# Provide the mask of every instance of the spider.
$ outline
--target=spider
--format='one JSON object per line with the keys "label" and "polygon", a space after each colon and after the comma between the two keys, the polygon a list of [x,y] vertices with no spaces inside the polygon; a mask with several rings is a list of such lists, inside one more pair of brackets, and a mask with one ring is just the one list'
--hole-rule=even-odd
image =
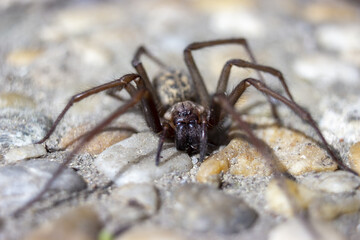
{"label": "spider", "polygon": [[[71,106],[91,95],[105,91],[111,96],[118,98],[117,92],[125,89],[131,97],[125,103],[86,134],[68,156],[39,193],[25,205],[16,211],[16,215],[21,212],[40,199],[74,156],[81,148],[97,134],[114,120],[140,102],[146,122],[153,132],[159,134],[159,141],[155,164],[159,166],[164,139],[173,139],[178,150],[191,154],[200,153],[200,162],[204,160],[209,144],[222,144],[215,141],[213,136],[219,133],[218,126],[222,124],[224,118],[229,115],[241,129],[247,133],[251,142],[267,160],[271,161],[271,156],[264,143],[255,136],[251,128],[234,109],[234,105],[248,87],[252,86],[266,96],[270,104],[273,116],[278,119],[276,108],[273,99],[283,103],[310,125],[316,132],[326,150],[339,167],[355,174],[357,174],[345,165],[337,158],[310,114],[294,101],[283,76],[281,72],[271,67],[258,64],[245,38],[235,38],[190,43],[184,50],[184,58],[190,77],[182,71],[174,70],[169,67],[142,46],[137,49],[132,61],[132,64],[138,74],[128,74],[112,81],[77,94],[73,96],[59,115],[50,130],[38,143],[42,143],[48,139]],[[210,95],[193,57],[192,52],[200,49],[231,44],[235,44],[244,48],[249,57],[250,61],[239,59],[231,59],[226,62],[223,68],[214,94]],[[249,68],[257,71],[259,79],[249,78],[240,81],[230,93],[226,93],[230,73],[233,66],[241,68]],[[264,82],[261,72],[271,74],[279,80],[287,96],[287,98],[271,90]],[[141,60],[144,54],[160,67],[163,71],[151,82]]]}

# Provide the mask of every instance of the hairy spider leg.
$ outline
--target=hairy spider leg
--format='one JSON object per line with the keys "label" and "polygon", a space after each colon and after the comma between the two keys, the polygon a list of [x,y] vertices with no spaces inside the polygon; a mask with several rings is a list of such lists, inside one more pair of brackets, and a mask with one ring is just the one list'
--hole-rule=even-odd
{"label": "hairy spider leg", "polygon": [[[197,42],[190,44],[185,48],[184,53],[185,61],[194,82],[195,82],[195,86],[198,86],[197,89],[200,94],[200,102],[205,106],[209,107],[210,98],[205,86],[204,81],[196,65],[192,55],[191,51],[198,50],[203,48],[229,44],[237,44],[242,45],[250,58],[252,64],[257,64],[255,57],[248,44],[246,39],[242,38],[236,38],[232,39],[226,39],[207,41],[201,42]],[[271,110],[273,115],[275,119],[279,120],[278,114],[276,108],[274,101],[269,97],[267,96],[269,102],[271,106]],[[258,76],[261,81],[264,82],[264,79],[260,71],[257,71]],[[285,92],[289,93],[288,87],[284,83]],[[225,94],[226,90],[226,86],[223,91]]]}
{"label": "hairy spider leg", "polygon": [[157,93],[152,85],[147,73],[142,63],[141,58],[142,55],[145,55],[154,62],[161,68],[167,69],[169,70],[170,68],[158,58],[148,51],[144,46],[140,46],[136,51],[132,60],[132,65],[140,76],[143,78],[146,88],[149,90],[153,97],[157,107],[158,111],[161,117],[165,112],[164,106],[163,106]]}
{"label": "hairy spider leg", "polygon": [[[308,229],[311,234],[315,237],[319,235],[310,223],[309,223],[306,212],[296,203],[296,200],[290,190],[285,181],[285,178],[289,175],[286,170],[278,169],[280,165],[277,158],[272,154],[272,150],[260,139],[254,135],[253,131],[250,125],[242,119],[240,114],[236,112],[234,107],[227,97],[224,93],[214,94],[214,101],[222,107],[232,118],[239,127],[246,132],[248,137],[250,141],[255,147],[259,151],[266,161],[268,167],[271,168],[273,173],[274,173],[274,177],[277,181],[277,185],[281,188],[284,194],[288,200],[291,207],[294,211],[295,216],[300,220],[304,227]],[[246,84],[240,84],[243,85],[249,85],[246,81],[242,81]],[[246,89],[242,87],[238,89]]]}
{"label": "hairy spider leg", "polygon": [[73,104],[78,102],[94,94],[113,88],[121,88],[121,90],[124,86],[129,93],[130,94],[135,90],[131,89],[131,85],[126,83],[130,82],[139,77],[139,75],[135,74],[129,74],[120,78],[104,84],[95,87],[77,94],[71,97],[71,98],[67,104],[57,118],[53,124],[50,129],[44,137],[35,143],[40,144],[44,142],[49,138],[56,128],[61,120],[62,120],[67,111],[73,106]]}
{"label": "hairy spider leg", "polygon": [[337,157],[324,137],[317,125],[315,121],[310,114],[310,113],[305,110],[292,100],[290,100],[283,96],[275,92],[268,87],[262,82],[256,79],[251,78],[247,78],[239,83],[235,88],[230,94],[228,98],[229,103],[233,105],[236,101],[243,93],[249,86],[253,86],[259,91],[278,100],[283,103],[299,116],[303,120],[309,124],[315,131],[320,139],[326,150],[331,157],[338,165],[342,169],[352,173],[358,175],[355,171],[348,167],[339,159]]}
{"label": "hairy spider leg", "polygon": [[[104,120],[97,125],[90,131],[86,134],[81,139],[78,145],[72,150],[64,161],[56,170],[50,179],[46,183],[40,192],[37,194],[24,205],[18,209],[12,215],[17,216],[34,204],[35,202],[39,201],[42,197],[49,189],[58,176],[63,172],[65,168],[70,162],[73,158],[81,149],[85,144],[91,140],[100,132],[114,120],[141,101],[144,111],[150,113],[151,117],[146,120],[151,120],[155,122],[148,125],[153,129],[154,132],[160,132],[162,129],[159,118],[158,114],[154,108],[155,104],[150,93],[146,88],[139,74],[128,74],[118,79],[122,84],[125,89],[130,82],[135,81],[137,87],[137,91],[131,93],[132,97],[114,112],[110,115]],[[90,92],[94,89],[97,89],[97,87],[84,92],[85,93]],[[121,85],[116,84],[116,88]]]}
{"label": "hairy spider leg", "polygon": [[[227,88],[229,78],[232,66],[236,66],[242,68],[251,68],[256,70],[259,72],[263,72],[268,73],[274,76],[279,80],[285,91],[290,100],[294,101],[286,83],[285,79],[280,71],[271,67],[266,66],[253,63],[240,59],[232,59],[227,61],[224,66],[220,75],[216,91],[216,95],[217,94],[225,93]],[[215,125],[222,119],[220,105],[212,103],[213,108],[213,114],[211,117],[210,124]],[[230,102],[233,106],[240,97],[235,94],[240,91],[233,91],[234,93],[229,99]],[[269,101],[270,97],[265,94],[265,95]],[[235,89],[240,87],[238,84]],[[240,96],[243,93],[241,92]]]}

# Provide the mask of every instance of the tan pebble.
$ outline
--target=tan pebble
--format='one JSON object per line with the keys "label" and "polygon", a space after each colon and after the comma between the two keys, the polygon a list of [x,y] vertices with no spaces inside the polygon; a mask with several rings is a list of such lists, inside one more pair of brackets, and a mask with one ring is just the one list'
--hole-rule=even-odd
{"label": "tan pebble", "polygon": [[30,49],[18,49],[20,50],[15,50],[7,55],[7,62],[12,65],[15,66],[26,66],[32,63],[35,59],[41,55],[43,51],[42,50]]}
{"label": "tan pebble", "polygon": [[353,213],[359,211],[360,207],[359,195],[345,195],[347,196],[342,196],[338,199],[325,198],[325,197],[318,198],[311,203],[309,207],[309,212],[312,217],[317,219],[330,220],[334,219],[344,214]]}
{"label": "tan pebble", "polygon": [[98,234],[101,229],[102,225],[97,215],[91,207],[80,207],[70,211],[62,216],[56,220],[51,221],[46,223],[42,225],[37,229],[30,233],[25,239],[28,240],[55,240],[59,239],[76,240],[88,240],[97,239]]}
{"label": "tan pebble", "polygon": [[229,160],[223,157],[219,157],[219,154],[214,154],[205,160],[201,165],[198,172],[196,177],[198,181],[203,183],[210,182],[216,182],[218,178],[216,177],[222,172],[227,172],[229,168]]}
{"label": "tan pebble", "polygon": [[264,140],[267,145],[273,150],[275,157],[273,162],[266,162],[257,149],[247,141],[240,138],[235,138],[222,150],[216,154],[215,158],[221,160],[225,160],[230,162],[230,173],[236,175],[251,176],[258,175],[267,176],[272,174],[272,169],[269,164],[277,167],[279,171],[287,171],[293,175],[299,175],[310,172],[333,171],[337,169],[337,164],[332,159],[328,157],[326,152],[321,148],[311,139],[299,132],[280,127],[273,126],[254,131],[260,139]]}
{"label": "tan pebble", "polygon": [[32,98],[29,97],[22,94],[10,92],[8,93],[0,93],[0,108],[5,108],[9,107],[14,108],[35,108],[36,105]]}
{"label": "tan pebble", "polygon": [[[131,136],[131,132],[124,130],[107,130],[109,131],[104,131],[96,136],[88,143],[82,148],[81,153],[99,154],[103,151],[110,146]],[[60,141],[59,146],[61,148],[68,148],[73,149],[76,143],[79,139],[82,136],[92,129],[92,124],[84,124],[77,127],[73,128],[64,135]]]}
{"label": "tan pebble", "polygon": [[254,1],[248,0],[230,0],[216,1],[198,0],[200,1],[195,1],[190,3],[193,4],[195,8],[197,8],[201,11],[206,11],[212,13],[218,13],[219,11],[223,11],[230,10],[236,8],[250,8],[255,7],[255,5]]}
{"label": "tan pebble", "polygon": [[327,223],[318,222],[305,222],[303,219],[293,218],[277,226],[270,231],[268,239],[271,240],[287,240],[291,239],[292,240],[345,240],[346,238],[336,231],[331,225]]}
{"label": "tan pebble", "polygon": [[183,240],[188,239],[173,231],[165,229],[162,229],[158,227],[140,227],[142,226],[133,228],[129,231],[117,238],[115,239],[118,240],[144,240],[142,239],[151,240]]}
{"label": "tan pebble", "polygon": [[337,21],[338,22],[346,22],[354,20],[357,18],[357,13],[356,8],[355,8],[341,4],[333,3],[329,2],[323,3],[319,3],[311,4],[304,9],[303,13],[305,18],[310,21],[312,22],[319,23],[325,23]]}
{"label": "tan pebble", "polygon": [[304,186],[293,181],[288,179],[273,179],[269,184],[266,190],[266,194],[267,206],[269,210],[277,214],[287,217],[291,217],[296,215],[300,211],[307,208],[310,203],[315,196],[315,192],[312,191]]}
{"label": "tan pebble", "polygon": [[358,142],[354,144],[350,147],[349,156],[349,161],[352,169],[356,171],[359,175],[360,173],[360,142]]}

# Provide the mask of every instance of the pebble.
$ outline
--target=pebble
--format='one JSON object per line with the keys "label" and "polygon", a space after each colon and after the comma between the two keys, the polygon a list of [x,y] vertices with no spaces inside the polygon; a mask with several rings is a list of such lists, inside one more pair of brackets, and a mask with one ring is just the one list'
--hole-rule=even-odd
{"label": "pebble", "polygon": [[115,7],[110,4],[103,3],[98,5],[81,5],[77,7],[73,7],[60,11],[55,18],[55,21],[50,25],[46,25],[41,29],[40,34],[42,40],[49,41],[60,41],[69,37],[73,38],[77,36],[81,36],[88,33],[95,32],[93,31],[100,28],[98,27],[104,28],[104,26],[113,26],[113,24],[122,20],[123,16],[121,13],[121,8]]}
{"label": "pebble", "polygon": [[360,177],[354,175],[354,174],[344,171],[337,171],[335,172],[326,172],[310,174],[303,178],[299,179],[300,183],[315,191],[321,191],[329,193],[350,193],[354,191],[359,188],[360,184]]}
{"label": "pebble", "polygon": [[46,222],[25,237],[25,240],[55,240],[59,239],[76,240],[94,240],[98,239],[98,235],[102,227],[102,223],[99,218],[96,212],[94,211],[92,206],[82,206],[74,209],[64,214],[57,219],[49,222]]}
{"label": "pebble", "polygon": [[41,55],[43,51],[38,49],[17,49],[19,50],[15,50],[9,53],[6,60],[8,64],[19,67],[22,66],[26,66],[30,65],[33,61]]}
{"label": "pebble", "polygon": [[344,4],[337,2],[313,2],[307,5],[305,9],[302,12],[307,20],[314,23],[319,23],[340,22],[350,22],[355,20],[357,16],[356,8],[351,7],[351,5]]}
{"label": "pebble", "polygon": [[28,108],[32,109],[35,108],[36,105],[33,99],[23,94],[21,94],[13,92],[6,92],[4,93],[0,93],[0,108]]}
{"label": "pebble", "polygon": [[270,211],[283,216],[288,217],[293,217],[301,211],[307,208],[312,200],[315,196],[315,192],[312,191],[303,185],[297,183],[291,180],[282,178],[284,179],[273,179],[268,185],[266,191],[266,195],[267,207]]}
{"label": "pebble", "polygon": [[176,225],[179,225],[187,230],[202,232],[208,232],[210,231],[227,234],[235,233],[250,227],[254,223],[257,218],[257,214],[255,210],[246,205],[241,199],[228,195],[221,191],[207,185],[193,184],[187,184],[176,189],[173,196],[172,213]]}
{"label": "pebble", "polygon": [[360,27],[357,25],[346,24],[338,25],[331,25],[327,24],[319,27],[315,32],[317,40],[320,46],[328,50],[332,51],[336,51],[342,53],[353,51],[359,53],[360,49],[359,38],[360,40]]}
{"label": "pebble", "polygon": [[5,160],[9,163],[11,163],[16,162],[20,160],[34,158],[46,155],[48,153],[47,152],[45,148],[42,144],[33,144],[29,145],[13,148],[8,151],[4,156]]}
{"label": "pebble", "polygon": [[155,158],[157,151],[159,139],[157,135],[151,132],[145,132],[132,135],[132,136],[110,147],[103,152],[95,159],[94,163],[98,170],[103,173],[109,178],[115,181],[117,185],[123,185],[127,183],[143,183],[150,182],[161,177],[165,174],[175,172],[180,172],[189,171],[192,167],[192,162],[190,157],[185,153],[177,151],[172,143],[165,143],[161,155],[162,156],[159,167],[155,165]]}
{"label": "pebble", "polygon": [[[325,151],[321,148],[311,139],[299,132],[280,127],[272,126],[256,131],[257,135],[272,148],[277,159],[276,163],[280,171],[285,170],[294,175],[300,175],[309,172],[332,171],[337,169],[337,165],[328,157]],[[246,141],[239,138],[235,138],[223,149],[217,153],[209,157],[206,161],[216,161],[212,159],[219,161],[230,161],[230,173],[235,175],[250,176],[258,175],[265,176],[271,175],[272,171],[267,162],[263,160],[262,155],[251,145]],[[211,173],[211,166],[204,165],[199,173]],[[202,180],[205,177],[201,176]]]}
{"label": "pebble", "polygon": [[[41,190],[47,180],[51,178],[53,172],[59,167],[59,163],[43,160],[36,159],[20,163],[16,165],[6,166],[0,168],[0,199],[1,197],[0,208],[1,212],[14,210],[16,208],[21,206]],[[55,192],[64,191],[70,193],[82,190],[88,185],[85,182],[76,172],[71,169],[66,169],[53,184],[49,191],[53,193]]]}
{"label": "pebble", "polygon": [[[360,141],[360,110],[360,99],[357,97],[345,99],[346,98],[338,96],[334,96],[330,99],[325,100],[320,103],[322,109],[328,109],[322,115],[321,119],[319,122],[319,126],[323,131],[324,137],[333,145],[337,144],[342,141],[350,145],[354,143]],[[348,95],[352,88],[345,88],[344,94]]]}
{"label": "pebble", "polygon": [[326,195],[318,197],[312,201],[309,207],[308,211],[313,219],[317,219],[329,221],[334,219],[344,214],[355,213],[359,211],[360,207],[360,195],[357,191],[355,194],[338,194]]}
{"label": "pebble", "polygon": [[307,56],[300,57],[294,62],[293,67],[294,72],[300,77],[307,80],[311,82],[319,87],[324,88],[324,86],[329,86],[336,83],[340,81],[344,84],[358,86],[358,80],[360,77],[360,73],[356,67],[352,65],[342,61],[337,58],[329,56],[317,54]]}
{"label": "pebble", "polygon": [[266,28],[264,24],[261,20],[261,18],[251,11],[246,11],[239,9],[229,9],[224,11],[220,11],[215,13],[211,15],[210,20],[210,27],[215,33],[226,36],[231,36],[236,32],[238,36],[245,36],[248,38],[259,38],[266,34]]}
{"label": "pebble", "polygon": [[345,240],[346,238],[336,231],[333,226],[329,224],[320,222],[315,222],[307,223],[300,219],[296,218],[292,218],[287,221],[281,224],[280,224],[270,231],[268,239],[271,240],[286,240],[290,239],[295,240]]}
{"label": "pebble", "polygon": [[157,226],[146,227],[140,226],[138,226],[133,228],[117,238],[115,239],[118,240],[144,240],[142,239],[151,240],[182,240],[189,239],[174,231],[163,229]]}
{"label": "pebble", "polygon": [[352,169],[355,170],[359,175],[360,173],[360,142],[357,142],[351,146],[349,151],[349,155],[348,159]]}
{"label": "pebble", "polygon": [[42,114],[41,113],[29,110],[25,111],[22,111],[18,109],[11,109],[7,108],[5,109],[0,109],[0,147],[5,148],[11,146],[20,146],[32,144],[34,142],[41,139],[44,136],[51,125],[51,120]]}
{"label": "pebble", "polygon": [[[101,154],[105,149],[114,144],[127,138],[131,135],[131,131],[123,130],[120,129],[106,130],[97,135],[80,150],[80,153],[89,153],[93,155]],[[86,123],[71,129],[62,137],[60,141],[59,146],[61,148],[73,149],[78,139],[85,134],[95,126]]]}
{"label": "pebble", "polygon": [[112,58],[112,54],[104,48],[96,44],[85,41],[78,40],[73,42],[72,47],[73,48],[75,53],[78,54],[81,61],[91,66],[101,67],[105,67],[107,65],[111,64]]}
{"label": "pebble", "polygon": [[160,203],[159,192],[155,186],[151,184],[127,184],[113,189],[112,188],[111,195],[102,201],[100,205],[102,210],[102,218],[108,219],[105,230],[106,233],[115,233],[122,229],[127,229],[131,226],[133,226],[156,214],[159,208]]}
{"label": "pebble", "polygon": [[228,159],[218,157],[218,153],[212,155],[203,162],[200,166],[196,176],[197,181],[201,182],[202,183],[214,183],[218,184],[219,182],[219,174],[227,172],[229,168],[229,163]]}
{"label": "pebble", "polygon": [[153,184],[126,184],[112,191],[112,198],[117,199],[124,204],[136,206],[143,209],[146,213],[146,215],[151,215],[157,212],[160,202],[158,191]]}

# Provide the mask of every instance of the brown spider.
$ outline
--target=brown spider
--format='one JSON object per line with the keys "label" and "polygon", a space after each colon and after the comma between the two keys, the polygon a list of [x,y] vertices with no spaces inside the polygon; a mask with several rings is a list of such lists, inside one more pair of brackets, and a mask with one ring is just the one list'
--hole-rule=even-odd
{"label": "brown spider", "polygon": [[[234,105],[248,87],[252,86],[266,95],[270,104],[274,117],[278,118],[275,106],[272,100],[275,99],[285,104],[311,126],[315,130],[326,150],[339,167],[356,174],[353,170],[344,165],[336,156],[323,136],[316,123],[308,112],[295,103],[281,72],[273,68],[257,64],[252,52],[249,47],[246,40],[242,38],[229,39],[199,42],[193,43],[187,46],[184,51],[184,59],[190,74],[190,79],[184,72],[172,70],[143,47],[138,48],[132,61],[133,66],[139,74],[127,74],[118,79],[90,89],[73,96],[60,114],[47,134],[37,143],[42,143],[49,138],[65,114],[73,104],[91,95],[104,91],[110,95],[117,98],[116,92],[124,89],[132,96],[124,104],[84,136],[79,144],[75,147],[39,193],[25,205],[16,211],[16,215],[26,209],[35,202],[39,200],[80,149],[97,134],[115,119],[140,102],[147,124],[155,133],[159,133],[160,137],[155,163],[159,164],[162,147],[165,139],[174,139],[176,148],[181,151],[185,151],[190,154],[200,153],[200,162],[206,156],[208,143],[220,145],[210,137],[216,134],[217,126],[221,124],[226,115],[230,115],[240,128],[246,132],[251,142],[267,160],[271,161],[271,155],[263,142],[256,137],[248,124],[242,120],[240,115],[235,112]],[[250,62],[239,59],[232,59],[226,62],[222,70],[215,93],[211,95],[209,94],[191,52],[200,49],[225,44],[237,44],[243,46],[250,58]],[[249,78],[241,81],[230,93],[226,93],[227,84],[232,66],[243,68],[250,68],[257,71],[260,80]],[[141,55],[145,55],[161,67],[164,71],[155,78],[152,85],[141,61]],[[282,96],[270,89],[264,82],[260,72],[268,73],[278,78],[288,97]]]}

